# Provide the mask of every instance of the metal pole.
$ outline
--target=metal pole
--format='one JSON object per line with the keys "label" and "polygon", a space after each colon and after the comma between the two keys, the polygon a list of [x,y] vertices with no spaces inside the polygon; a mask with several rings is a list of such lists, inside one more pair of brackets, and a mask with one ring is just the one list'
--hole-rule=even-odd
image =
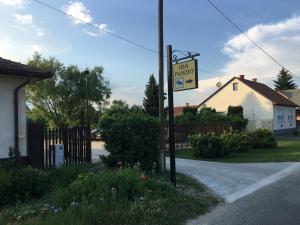
{"label": "metal pole", "polygon": [[165,128],[164,107],[164,55],[163,50],[164,46],[163,31],[163,0],[158,0],[158,50],[159,74],[159,148],[158,165],[161,172],[165,172],[165,150],[164,152],[165,146]]}
{"label": "metal pole", "polygon": [[169,121],[169,142],[170,162],[170,177],[171,181],[174,185],[176,188],[176,174],[175,153],[175,145],[174,124],[174,112],[173,91],[173,81],[172,77],[173,77],[172,56],[172,46],[168,44],[167,49],[167,59],[168,79],[168,101]]}
{"label": "metal pole", "polygon": [[86,76],[86,85],[85,90],[86,88],[85,92],[86,90],[86,124],[87,128],[89,126],[88,115],[88,79],[89,71],[87,68],[84,72]]}

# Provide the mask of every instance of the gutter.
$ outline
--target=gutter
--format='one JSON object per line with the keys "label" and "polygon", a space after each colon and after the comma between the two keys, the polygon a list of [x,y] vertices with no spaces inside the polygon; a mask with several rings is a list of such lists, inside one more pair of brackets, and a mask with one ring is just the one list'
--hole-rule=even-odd
{"label": "gutter", "polygon": [[30,83],[30,77],[28,77],[28,79],[15,88],[14,93],[14,145],[15,149],[19,151],[19,117],[18,108],[19,110],[18,103],[19,105],[18,96],[18,91],[25,86]]}

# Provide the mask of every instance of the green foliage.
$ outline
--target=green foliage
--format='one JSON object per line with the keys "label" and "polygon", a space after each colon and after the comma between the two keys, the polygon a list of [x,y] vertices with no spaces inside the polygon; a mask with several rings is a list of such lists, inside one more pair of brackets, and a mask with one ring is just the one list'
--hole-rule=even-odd
{"label": "green foliage", "polygon": [[228,116],[228,121],[231,125],[233,130],[241,131],[245,130],[248,123],[248,119],[246,119],[239,115],[231,115],[233,116]]}
{"label": "green foliage", "polygon": [[211,108],[203,108],[198,112],[193,111],[195,110],[188,110],[183,114],[176,117],[175,118],[175,123],[178,124],[197,124],[218,123],[229,123],[231,124],[233,129],[235,130],[239,130],[240,131],[245,129],[248,123],[247,119],[243,118],[243,114],[238,114],[232,113],[232,111],[236,112],[237,111],[241,111],[241,108],[239,107],[236,109],[232,106],[230,115],[225,115],[221,113],[217,113],[215,109]]}
{"label": "green foliage", "polygon": [[277,76],[277,80],[273,80],[274,84],[276,90],[283,90],[296,89],[297,87],[297,86],[294,81],[292,76],[288,71],[283,68],[279,71],[279,72]]}
{"label": "green foliage", "polygon": [[[145,177],[140,170],[125,167],[120,169],[109,171],[104,171],[99,174],[81,174],[72,184],[65,188],[56,191],[48,195],[43,201],[29,205],[25,205],[8,210],[3,210],[0,216],[0,224],[39,225],[93,225],[97,224],[112,225],[138,225],[142,224],[147,225],[175,225],[184,224],[186,220],[192,217],[197,217],[198,215],[207,211],[210,205],[218,201],[209,195],[203,193],[203,188],[190,179],[185,177],[184,185],[189,191],[193,190],[194,195],[190,195],[186,194],[178,188],[177,189],[163,178],[158,177]],[[181,175],[177,181],[181,184]]]}
{"label": "green foliage", "polygon": [[196,115],[198,111],[198,109],[194,107],[187,106],[183,108],[183,114],[190,113],[194,115]]}
{"label": "green foliage", "polygon": [[221,135],[217,135],[213,133],[209,133],[204,135],[200,134],[189,136],[189,142],[192,146],[192,150],[195,157],[210,158],[220,158],[228,155],[234,152],[244,152],[251,148],[275,148],[277,145],[275,138],[271,131],[266,129],[259,129],[254,131],[239,131],[233,130],[229,132],[225,132]]}
{"label": "green foliage", "polygon": [[201,134],[193,135],[189,137],[189,142],[192,146],[192,149],[193,153],[196,157],[209,158],[218,158],[228,156],[231,152],[232,150],[226,146],[225,147],[223,141],[222,137],[213,133],[209,133],[203,135]]}
{"label": "green foliage", "polygon": [[253,148],[275,148],[277,145],[276,139],[271,131],[267,129],[258,129],[256,130],[248,133],[250,145]]}
{"label": "green foliage", "polygon": [[199,124],[210,123],[223,122],[227,122],[227,119],[225,115],[218,113],[216,113],[215,109],[209,108],[203,108],[198,112],[196,112],[196,113],[190,110],[187,111],[183,114],[175,117],[175,123],[178,124],[189,124],[193,123],[193,124],[197,123]]}
{"label": "green foliage", "polygon": [[105,147],[110,154],[106,157],[102,157],[103,160],[108,166],[113,167],[118,166],[118,163],[127,164],[132,166],[139,162],[143,168],[148,169],[152,168],[153,164],[156,163],[156,159],[158,152],[157,148],[158,138],[158,130],[159,128],[157,119],[150,116],[137,109],[136,107],[130,108],[125,102],[119,101],[114,101],[111,107],[105,111],[101,117],[100,128],[103,139],[105,142]]}
{"label": "green foliage", "polygon": [[295,136],[299,136],[299,132],[296,128],[293,132],[294,137]]}
{"label": "green foliage", "polygon": [[42,171],[44,170],[35,169],[31,167],[0,167],[0,208],[4,206],[9,205],[40,198],[48,192],[48,191],[58,187],[62,187],[67,185],[71,183],[78,175],[82,171],[82,167],[66,166],[59,169],[48,170]]}
{"label": "green foliage", "polygon": [[221,136],[223,143],[223,147],[229,148],[228,149],[228,151],[235,152],[244,152],[248,150],[250,146],[250,140],[247,132],[241,131],[243,132],[235,131],[234,130],[229,132],[224,132]]}
{"label": "green foliage", "polygon": [[243,107],[241,106],[230,106],[228,107],[228,111],[227,115],[229,116],[238,115],[242,117],[243,117]]}
{"label": "green foliage", "polygon": [[146,113],[150,115],[150,116],[157,117],[159,116],[159,88],[157,83],[153,74],[151,74],[149,78],[149,80],[146,86],[145,95],[143,102],[143,106]]}
{"label": "green foliage", "polygon": [[[27,100],[33,105],[33,109],[29,112],[28,116],[31,120],[38,121],[44,121],[51,126],[57,127],[62,126],[81,126],[86,124],[86,100],[88,97],[88,116],[90,120],[89,122],[93,124],[93,120],[98,118],[96,115],[97,112],[94,107],[96,106],[101,109],[106,104],[111,92],[108,81],[103,78],[103,67],[94,67],[90,72],[88,76],[88,82],[86,74],[77,67],[79,66],[72,65],[66,66],[53,57],[47,59],[36,53],[35,53],[28,63],[29,65],[39,69],[50,71],[53,73],[53,77],[30,85],[26,88]],[[88,87],[86,88],[86,83],[88,83]],[[89,92],[86,94],[86,90]]]}

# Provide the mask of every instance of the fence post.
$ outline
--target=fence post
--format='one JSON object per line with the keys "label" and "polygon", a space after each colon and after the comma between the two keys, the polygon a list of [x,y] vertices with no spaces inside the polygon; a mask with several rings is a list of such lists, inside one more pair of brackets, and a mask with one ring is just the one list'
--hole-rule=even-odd
{"label": "fence post", "polygon": [[89,126],[87,126],[86,129],[86,152],[87,160],[86,158],[87,163],[91,163],[92,161],[91,146],[91,130]]}

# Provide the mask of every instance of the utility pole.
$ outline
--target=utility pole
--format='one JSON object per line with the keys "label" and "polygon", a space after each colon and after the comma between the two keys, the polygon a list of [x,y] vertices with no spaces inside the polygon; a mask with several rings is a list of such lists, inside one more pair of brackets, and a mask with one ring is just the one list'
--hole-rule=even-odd
{"label": "utility pole", "polygon": [[170,163],[170,179],[174,186],[176,187],[176,175],[175,148],[175,144],[174,123],[174,112],[173,91],[173,61],[172,53],[173,55],[172,45],[168,45],[167,48],[167,62],[168,82],[168,101],[169,121],[169,141]]}
{"label": "utility pole", "polygon": [[164,30],[163,25],[163,0],[158,0],[158,49],[159,79],[159,154],[158,159],[159,167],[160,171],[164,172],[165,170],[166,165],[165,160],[165,128],[164,107],[164,40],[163,35],[164,37],[163,30]]}

